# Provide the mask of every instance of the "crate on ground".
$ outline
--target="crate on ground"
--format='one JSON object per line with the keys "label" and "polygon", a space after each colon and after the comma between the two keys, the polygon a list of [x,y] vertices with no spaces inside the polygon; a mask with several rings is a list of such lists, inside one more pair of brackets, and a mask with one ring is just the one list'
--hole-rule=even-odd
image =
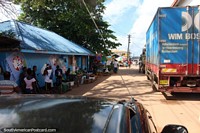
{"label": "crate on ground", "polygon": [[88,78],[92,81],[90,82],[94,82],[96,79],[96,77],[95,76],[91,76]]}
{"label": "crate on ground", "polygon": [[84,82],[86,84],[91,83],[91,79],[85,79]]}
{"label": "crate on ground", "polygon": [[70,82],[62,82],[62,85],[60,87],[60,93],[65,93],[67,91],[71,90],[71,87]]}

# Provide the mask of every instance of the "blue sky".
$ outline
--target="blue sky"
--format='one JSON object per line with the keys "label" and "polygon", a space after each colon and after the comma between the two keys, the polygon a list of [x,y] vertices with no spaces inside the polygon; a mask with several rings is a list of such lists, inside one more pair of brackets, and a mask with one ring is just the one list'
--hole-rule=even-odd
{"label": "blue sky", "polygon": [[146,41],[145,35],[148,28],[156,12],[158,7],[167,7],[171,6],[174,1],[175,0],[106,0],[105,4],[106,8],[104,16],[104,20],[108,21],[108,22],[111,26],[109,28],[115,32],[115,36],[118,38],[118,42],[122,43],[122,46],[121,46],[116,49],[128,51],[127,50],[128,44],[128,35],[130,34],[131,36],[130,51],[134,56],[138,56],[140,55],[145,44],[145,39]]}

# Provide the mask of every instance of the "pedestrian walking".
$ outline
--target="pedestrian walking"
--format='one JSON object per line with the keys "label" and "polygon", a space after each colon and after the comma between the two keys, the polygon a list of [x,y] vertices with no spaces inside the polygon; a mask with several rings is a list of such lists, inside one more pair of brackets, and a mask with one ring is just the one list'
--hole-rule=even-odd
{"label": "pedestrian walking", "polygon": [[117,73],[118,69],[118,63],[116,59],[113,64],[114,64],[114,71],[113,69],[114,73]]}

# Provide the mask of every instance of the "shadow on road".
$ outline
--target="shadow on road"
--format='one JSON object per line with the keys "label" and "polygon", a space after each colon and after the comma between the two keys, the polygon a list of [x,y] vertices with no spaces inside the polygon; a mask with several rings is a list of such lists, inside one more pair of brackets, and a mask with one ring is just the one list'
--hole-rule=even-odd
{"label": "shadow on road", "polygon": [[127,68],[127,69],[123,67],[119,69],[119,74],[123,76],[123,75],[127,75],[130,76],[130,75],[135,77],[136,76],[145,76],[145,74],[141,73],[139,73],[139,69],[137,68],[132,69],[134,68]]}
{"label": "shadow on road", "polygon": [[148,101],[149,100],[154,100],[150,97],[156,93],[151,89],[149,89],[150,83],[149,81],[145,80],[143,80],[145,76],[144,74],[138,73],[138,69],[130,68],[120,68],[117,74],[114,74],[114,73],[110,76],[100,76],[94,83],[81,85],[80,87],[72,88],[73,89],[65,94],[68,95],[82,95],[94,97],[114,98],[117,99],[129,99],[132,97],[138,96],[142,98],[143,97],[149,97]]}
{"label": "shadow on road", "polygon": [[200,99],[200,94],[198,93],[173,93],[171,94],[163,92],[162,94],[163,94],[167,101],[168,100],[179,100],[194,101],[199,101]]}
{"label": "shadow on road", "polygon": [[82,95],[90,91],[96,86],[104,81],[110,77],[111,76],[99,76],[96,81],[92,82],[94,83],[83,84],[78,87],[74,86],[75,87],[72,87],[71,91],[69,91],[65,94],[68,95]]}

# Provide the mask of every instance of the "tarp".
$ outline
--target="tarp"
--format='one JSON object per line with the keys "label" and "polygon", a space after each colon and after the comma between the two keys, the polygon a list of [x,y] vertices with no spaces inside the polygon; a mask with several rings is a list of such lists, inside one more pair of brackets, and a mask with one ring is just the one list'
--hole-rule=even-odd
{"label": "tarp", "polygon": [[87,49],[68,40],[53,32],[36,27],[25,23],[14,20],[8,20],[10,21],[1,22],[0,25],[0,32],[8,31],[14,33],[16,39],[21,41],[20,46],[22,52],[35,52],[57,54],[77,55],[94,55],[92,52]]}

